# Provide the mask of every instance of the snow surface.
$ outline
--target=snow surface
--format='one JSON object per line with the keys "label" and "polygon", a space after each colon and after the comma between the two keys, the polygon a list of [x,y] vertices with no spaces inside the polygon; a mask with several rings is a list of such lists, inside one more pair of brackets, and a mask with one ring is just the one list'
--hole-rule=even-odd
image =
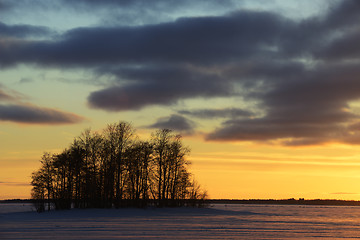
{"label": "snow surface", "polygon": [[247,205],[233,204],[225,205],[217,204],[207,208],[167,208],[157,209],[153,208],[141,209],[79,209],[45,212],[40,214],[34,211],[31,205],[23,204],[0,204],[0,239],[315,239],[331,239],[360,238],[360,207],[307,206],[265,205]]}

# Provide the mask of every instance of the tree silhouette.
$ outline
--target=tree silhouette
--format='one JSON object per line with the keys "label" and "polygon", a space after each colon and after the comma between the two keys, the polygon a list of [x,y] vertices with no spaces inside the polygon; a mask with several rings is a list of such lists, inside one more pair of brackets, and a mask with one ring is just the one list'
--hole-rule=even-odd
{"label": "tree silhouette", "polygon": [[185,159],[185,155],[189,153],[190,150],[182,145],[180,135],[174,135],[172,131],[168,129],[162,129],[153,134],[152,139],[154,147],[155,173],[154,175],[155,179],[158,204],[160,206],[166,205],[170,199],[172,204],[177,205],[175,201],[181,197],[180,191],[181,185],[188,180],[189,175],[186,170],[186,165],[189,164]]}
{"label": "tree silhouette", "polygon": [[206,192],[202,191],[199,185],[195,183],[187,169],[188,162],[185,158],[190,152],[189,148],[183,146],[180,135],[174,134],[171,130],[165,129],[153,133],[150,141],[138,140],[135,131],[129,123],[120,122],[116,124],[108,125],[102,133],[93,132],[88,128],[77,137],[69,147],[59,154],[44,153],[41,162],[41,168],[32,174],[32,197],[35,201],[37,210],[44,211],[46,207],[49,211],[52,204],[56,209],[83,208],[138,207],[144,207],[151,205],[162,207],[169,206],[200,205],[206,196]]}

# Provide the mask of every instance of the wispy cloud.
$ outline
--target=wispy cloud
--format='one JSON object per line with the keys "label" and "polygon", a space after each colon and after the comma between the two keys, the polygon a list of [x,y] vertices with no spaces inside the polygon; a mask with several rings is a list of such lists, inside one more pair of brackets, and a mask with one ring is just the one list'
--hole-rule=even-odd
{"label": "wispy cloud", "polygon": [[343,192],[334,192],[336,193],[331,193],[329,194],[338,195],[356,195],[360,193]]}
{"label": "wispy cloud", "polygon": [[7,121],[19,123],[34,124],[72,124],[82,122],[84,118],[72,113],[68,113],[61,111],[53,109],[45,108],[29,105],[0,105],[0,121]]}
{"label": "wispy cloud", "polygon": [[8,182],[0,181],[0,185],[15,186],[30,186],[30,183],[22,182]]}
{"label": "wispy cloud", "polygon": [[0,88],[0,101],[11,101],[15,99],[10,95],[6,93],[2,90]]}
{"label": "wispy cloud", "polygon": [[51,124],[49,125],[58,124],[73,124],[78,123],[84,121],[84,118],[78,115],[55,109],[41,107],[26,103],[22,101],[25,97],[21,94],[17,92],[10,90],[2,85],[0,85],[0,121],[12,122],[26,124]]}
{"label": "wispy cloud", "polygon": [[221,109],[205,109],[185,110],[181,110],[177,113],[203,119],[224,118],[244,118],[242,117],[248,118],[254,116],[254,113],[251,112],[246,110],[235,108],[225,108]]}

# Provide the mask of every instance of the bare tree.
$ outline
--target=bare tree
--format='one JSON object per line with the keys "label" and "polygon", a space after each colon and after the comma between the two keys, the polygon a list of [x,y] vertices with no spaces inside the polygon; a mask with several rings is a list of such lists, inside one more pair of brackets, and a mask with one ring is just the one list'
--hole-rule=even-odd
{"label": "bare tree", "polygon": [[95,207],[120,207],[129,206],[144,207],[156,201],[157,207],[170,206],[195,205],[200,200],[206,197],[206,192],[202,191],[198,184],[191,180],[191,175],[187,169],[188,162],[185,158],[190,151],[187,147],[183,146],[181,136],[174,134],[171,130],[165,129],[154,132],[151,141],[141,141],[137,139],[130,124],[124,122],[108,125],[104,132],[98,133],[87,129],[78,136],[69,147],[59,154],[43,153],[40,169],[32,174],[32,198],[36,200],[37,211],[44,211],[47,203],[47,209],[50,210],[52,202],[56,209],[82,208]]}
{"label": "bare tree", "polygon": [[180,180],[180,179],[184,180],[183,175],[187,175],[186,166],[189,163],[185,160],[185,156],[191,151],[188,148],[183,146],[181,140],[181,136],[174,134],[170,129],[162,129],[153,134],[152,138],[154,146],[154,165],[155,171],[154,175],[157,188],[157,193],[158,205],[161,206],[172,204],[177,206],[176,199],[180,199],[180,195],[178,193],[178,189],[182,188],[187,184]]}
{"label": "bare tree", "polygon": [[[126,167],[128,179],[127,180],[127,188],[128,198],[132,201],[133,205],[138,206],[143,206],[146,201],[149,197],[148,192],[148,184],[149,174],[151,167],[152,155],[152,151],[153,147],[149,142],[139,141],[126,150]],[[139,201],[142,199],[144,201]]]}
{"label": "bare tree", "polygon": [[124,155],[127,148],[131,145],[134,134],[134,130],[130,124],[125,122],[120,122],[116,124],[109,124],[105,130],[105,136],[106,146],[110,149],[108,149],[110,161],[110,165],[115,167],[114,182],[115,180],[115,200],[114,202],[116,207],[121,207],[121,201],[123,198],[123,192],[125,183],[124,168]]}

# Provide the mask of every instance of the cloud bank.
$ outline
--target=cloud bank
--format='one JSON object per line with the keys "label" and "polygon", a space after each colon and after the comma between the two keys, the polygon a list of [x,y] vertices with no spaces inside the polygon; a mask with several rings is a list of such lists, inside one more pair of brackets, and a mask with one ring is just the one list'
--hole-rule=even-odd
{"label": "cloud bank", "polygon": [[[246,10],[238,10],[219,15],[176,18],[172,21],[135,25],[117,24],[103,25],[71,29],[55,37],[39,40],[29,39],[33,36],[48,33],[44,28],[24,25],[16,26],[4,23],[0,24],[0,67],[11,68],[21,64],[34,64],[43,68],[79,68],[93,71],[94,75],[108,75],[114,80],[88,95],[88,105],[93,108],[108,111],[140,110],[151,106],[176,107],[180,102],[190,99],[211,99],[215,97],[239,98],[257,103],[253,109],[243,109],[243,103],[222,109],[212,109],[208,106],[194,110],[180,110],[165,119],[161,119],[151,127],[169,126],[173,128],[193,130],[195,126],[185,125],[193,118],[223,119],[222,124],[207,134],[206,139],[217,141],[252,141],[275,142],[286,145],[307,145],[337,142],[352,144],[360,144],[360,116],[350,103],[360,99],[360,49],[359,45],[360,33],[358,26],[360,18],[360,3],[356,0],[344,0],[333,6],[326,12],[307,19],[295,20],[273,12]],[[76,6],[90,8],[98,5],[139,9],[139,4],[149,4],[142,1],[79,1]],[[169,2],[155,1],[167,9]],[[220,1],[211,1],[213,7]],[[190,2],[185,1],[184,6],[189,6]],[[0,91],[0,98],[6,98]]]}

